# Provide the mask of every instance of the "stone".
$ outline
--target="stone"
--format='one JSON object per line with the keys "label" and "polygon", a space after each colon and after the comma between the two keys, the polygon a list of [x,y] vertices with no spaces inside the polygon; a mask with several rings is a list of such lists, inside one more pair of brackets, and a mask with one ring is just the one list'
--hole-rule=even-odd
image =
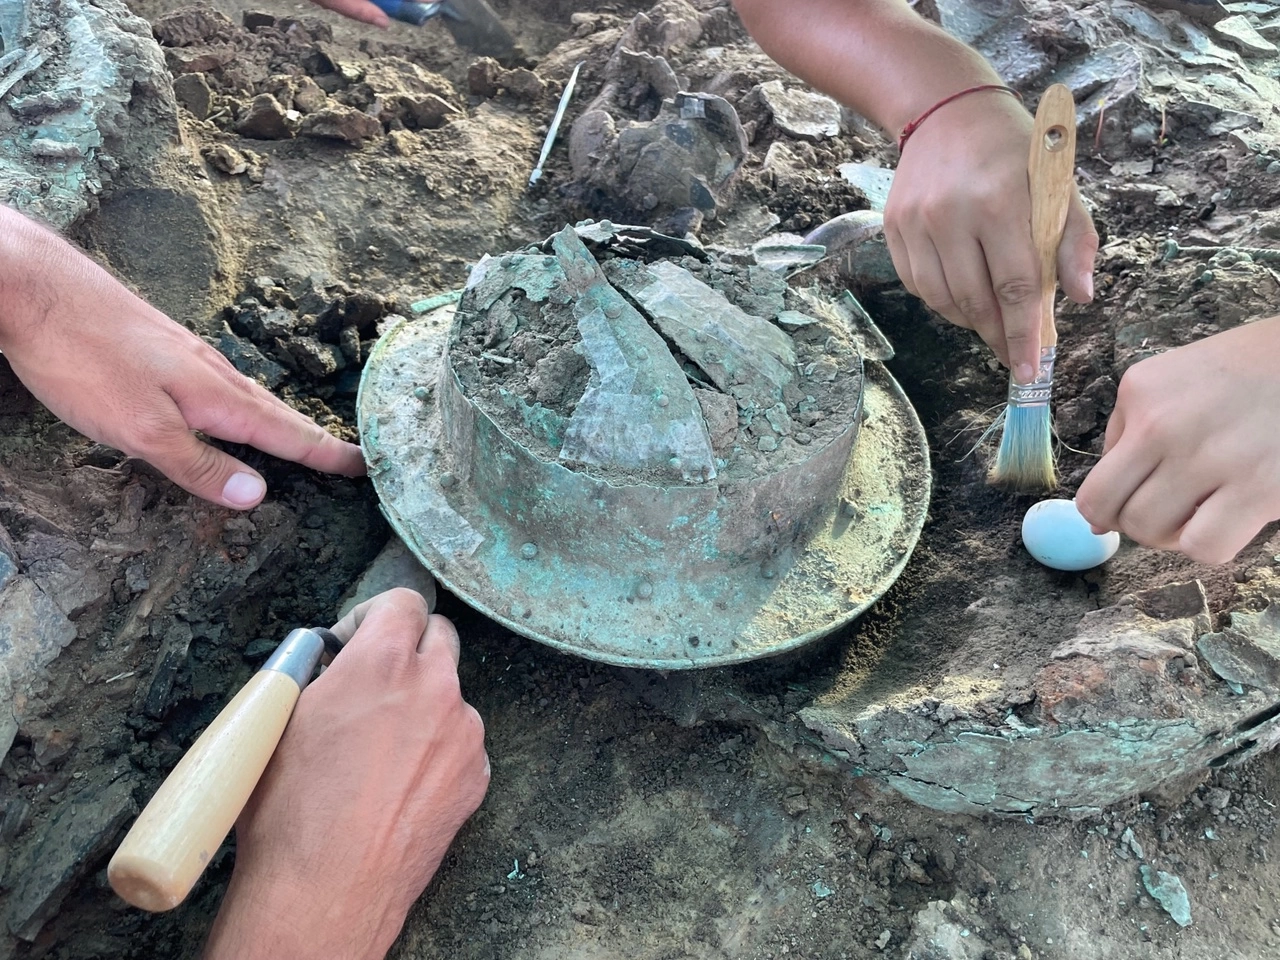
{"label": "stone", "polygon": [[328,96],[315,81],[308,77],[297,78],[293,96],[294,107],[304,115],[315,112],[323,108],[328,101]]}
{"label": "stone", "polygon": [[186,665],[189,648],[194,635],[189,625],[181,622],[173,622],[166,631],[152,673],[143,705],[144,712],[153,719],[162,719],[165,715],[177,674]]}
{"label": "stone", "polygon": [[[401,124],[410,129],[435,129],[461,114],[454,87],[445,77],[427,71],[415,64],[395,57],[382,57],[369,65],[363,82],[349,92],[347,105],[360,110],[388,128]],[[364,137],[376,136],[378,132],[372,131]]]}
{"label": "stone", "polygon": [[227,47],[205,48],[169,48],[164,51],[164,58],[169,71],[175,75],[194,73],[208,73],[216,70],[234,60],[236,56],[235,48]]}
{"label": "stone", "polygon": [[248,161],[244,154],[227,144],[215,144],[205,152],[205,157],[214,168],[227,175],[233,176],[245,173],[249,167]]}
{"label": "stone", "polygon": [[1161,870],[1155,870],[1144,863],[1140,868],[1144,886],[1148,892],[1180,927],[1188,927],[1192,921],[1189,896],[1181,879],[1177,876]]}
{"label": "stone", "polygon": [[979,935],[979,922],[961,896],[951,901],[931,901],[917,913],[913,921],[912,936],[905,955],[908,960],[984,960],[992,946]]}
{"label": "stone", "polygon": [[266,28],[273,27],[276,23],[276,17],[269,13],[254,11],[245,11],[242,15],[242,24],[246,30],[253,32]]}
{"label": "stone", "polygon": [[19,575],[19,570],[15,561],[7,552],[0,551],[0,591],[3,591],[6,586]]}
{"label": "stone", "polygon": [[44,671],[76,636],[76,629],[61,609],[27,576],[13,576],[0,591],[0,760],[8,753],[31,696],[44,686]]}
{"label": "stone", "polygon": [[264,93],[256,96],[250,104],[245,115],[236,126],[237,132],[246,137],[254,139],[273,140],[290,139],[297,133],[299,116],[296,111],[287,110],[273,95]]}
{"label": "stone", "polygon": [[1229,682],[1274,693],[1280,693],[1280,603],[1272,601],[1260,612],[1240,611],[1231,614],[1229,624],[1223,631],[1204,634],[1195,646],[1216,675]]}
{"label": "stone", "polygon": [[1227,17],[1229,13],[1219,0],[1144,0],[1149,6],[1180,12],[1193,19],[1210,24],[1217,22]]}
{"label": "stone", "polygon": [[472,62],[468,69],[468,89],[473,95],[487,99],[496,95],[498,91],[498,79],[504,70],[496,59],[484,57]]}
{"label": "stone", "polygon": [[541,100],[546,92],[546,82],[534,72],[526,68],[521,67],[503,72],[497,79],[497,84],[506,90],[510,95],[519,100],[534,102]]}
{"label": "stone", "polygon": [[1280,52],[1280,48],[1263,37],[1253,26],[1245,15],[1237,14],[1221,20],[1213,26],[1214,31],[1232,43],[1247,56],[1274,56]]}
{"label": "stone", "polygon": [[228,329],[224,329],[216,343],[216,347],[232,364],[239,372],[261,384],[269,390],[273,390],[285,380],[288,374],[284,367],[266,356],[250,341],[240,338]]}
{"label": "stone", "polygon": [[344,105],[335,104],[309,114],[303,119],[301,131],[304,135],[316,138],[337,140],[352,143],[358,143],[364,140],[380,136],[383,132],[382,124],[374,118],[358,110]]}
{"label": "stone", "polygon": [[189,73],[176,77],[173,84],[174,95],[179,103],[198,120],[206,120],[211,111],[213,94],[204,75],[200,73]]}
{"label": "stone", "polygon": [[185,47],[217,41],[230,41],[237,32],[235,24],[223,14],[205,7],[192,7],[164,15],[152,22],[152,32],[158,42],[167,47]]}
{"label": "stone", "polygon": [[76,619],[105,600],[110,592],[110,584],[113,574],[99,567],[94,556],[77,542],[67,537],[32,529],[19,544],[19,555],[26,574],[70,619]]}
{"label": "stone", "polygon": [[840,132],[841,112],[840,105],[830,98],[810,90],[795,88],[787,89],[781,80],[774,80],[760,85],[756,89],[757,95],[770,112],[774,122],[783,133],[796,139],[819,141],[837,136]]}
{"label": "stone", "polygon": [[393,536],[362,574],[354,586],[339,604],[335,619],[340,620],[359,604],[392,588],[403,587],[414,590],[424,597],[430,610],[435,608],[436,585],[433,577],[397,536]]}
{"label": "stone", "polygon": [[42,836],[18,857],[10,868],[9,876],[17,880],[5,919],[7,928],[16,936],[27,941],[34,941],[45,923],[55,915],[65,897],[85,873],[96,866],[113,845],[120,831],[137,810],[132,793],[134,784],[126,778],[101,787],[89,787],[60,804],[55,817]]}
{"label": "stone", "polygon": [[426,93],[415,96],[407,96],[400,99],[400,120],[411,129],[436,129],[452,118],[460,115],[460,111],[447,101],[434,93]]}
{"label": "stone", "polygon": [[737,438],[738,428],[738,408],[733,398],[720,392],[694,388],[693,392],[699,404],[706,422],[713,449],[717,456],[724,456],[731,451]]}
{"label": "stone", "polygon": [[307,336],[291,337],[284,346],[296,362],[303,370],[315,377],[327,377],[346,366],[346,362],[338,347]]}

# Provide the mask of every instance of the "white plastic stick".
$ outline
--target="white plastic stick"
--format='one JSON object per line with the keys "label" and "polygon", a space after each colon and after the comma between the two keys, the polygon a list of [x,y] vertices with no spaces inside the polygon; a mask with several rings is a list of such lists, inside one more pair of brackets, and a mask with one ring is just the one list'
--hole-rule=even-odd
{"label": "white plastic stick", "polygon": [[582,62],[578,62],[564,90],[541,152],[538,162],[529,179],[529,185],[532,186],[537,183],[543,172],[543,168],[556,140],[559,128],[571,99],[573,95]]}

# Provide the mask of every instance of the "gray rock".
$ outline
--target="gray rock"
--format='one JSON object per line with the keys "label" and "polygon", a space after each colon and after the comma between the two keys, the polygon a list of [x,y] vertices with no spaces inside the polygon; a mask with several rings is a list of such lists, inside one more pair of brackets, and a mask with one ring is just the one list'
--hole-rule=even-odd
{"label": "gray rock", "polygon": [[8,929],[16,936],[28,941],[34,940],[46,922],[54,915],[74,885],[111,848],[120,830],[137,809],[132,796],[132,782],[121,779],[102,788],[90,787],[63,803],[57,815],[39,840],[27,848],[11,867],[10,875],[19,879],[5,919]]}
{"label": "gray rock", "polygon": [[810,90],[795,88],[787,89],[781,80],[773,80],[756,87],[756,94],[771,113],[774,122],[782,132],[797,139],[819,141],[840,135],[841,109],[837,102],[826,96]]}
{"label": "gray rock", "polygon": [[15,737],[22,714],[20,704],[44,686],[43,672],[76,636],[76,629],[63,612],[30,578],[16,575],[0,591],[0,760],[6,755]]}
{"label": "gray rock", "polygon": [[217,342],[217,348],[233,365],[242,374],[256,380],[268,389],[275,389],[287,376],[287,372],[283,366],[266,356],[252,343],[237,336],[229,330],[224,330],[220,335]]}
{"label": "gray rock", "polygon": [[1143,864],[1140,869],[1144,886],[1149,893],[1181,928],[1189,926],[1192,921],[1189,897],[1184,885],[1179,877],[1161,870],[1153,870],[1150,866]]}
{"label": "gray rock", "polygon": [[175,96],[178,102],[197,119],[203,120],[210,116],[213,94],[204,75],[199,73],[180,75],[174,80],[173,87]]}
{"label": "gray rock", "polygon": [[1274,693],[1280,693],[1280,603],[1273,602],[1260,612],[1241,611],[1231,614],[1229,627],[1219,632],[1206,634],[1197,641],[1196,648],[1208,663],[1213,672],[1226,681]]}
{"label": "gray rock", "polygon": [[346,366],[346,361],[338,347],[320,341],[312,337],[300,336],[291,338],[285,343],[285,347],[298,365],[305,371],[315,377],[323,377],[330,376]]}
{"label": "gray rock", "polygon": [[160,17],[153,22],[152,31],[156,39],[165,47],[184,47],[220,41],[225,42],[231,40],[237,31],[233,22],[222,14],[210,9],[194,7],[176,11]]}
{"label": "gray rock", "polygon": [[907,948],[906,960],[983,960],[992,946],[978,934],[978,920],[961,896],[952,901],[931,901],[917,913],[913,923],[912,939]]}
{"label": "gray rock", "polygon": [[19,570],[14,560],[6,553],[0,551],[0,591],[2,591],[14,578],[18,576]]}
{"label": "gray rock", "polygon": [[1253,26],[1245,15],[1237,14],[1221,20],[1213,26],[1214,31],[1231,42],[1248,56],[1273,56],[1280,52],[1280,48],[1263,37]]}
{"label": "gray rock", "polygon": [[26,574],[69,618],[76,619],[88,611],[99,606],[109,595],[114,572],[99,567],[99,558],[75,541],[65,537],[33,530],[20,542],[19,553]]}
{"label": "gray rock", "polygon": [[288,309],[280,307],[265,309],[255,300],[244,302],[233,318],[231,326],[236,333],[260,344],[270,344],[279,339],[287,338],[292,335],[298,322],[297,317]]}

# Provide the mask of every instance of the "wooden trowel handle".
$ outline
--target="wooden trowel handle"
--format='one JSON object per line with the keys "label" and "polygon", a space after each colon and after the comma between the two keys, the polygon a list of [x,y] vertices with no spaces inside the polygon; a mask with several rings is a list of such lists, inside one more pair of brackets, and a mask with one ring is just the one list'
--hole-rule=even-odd
{"label": "wooden trowel handle", "polygon": [[135,822],[108,865],[110,886],[129,904],[150,911],[164,911],[181,904],[230,831],[260,779],[279,742],[298,699],[324,653],[324,638],[314,630],[301,629],[292,631],[272,656],[220,713],[172,771]]}
{"label": "wooden trowel handle", "polygon": [[1041,292],[1041,346],[1055,345],[1057,340],[1053,309],[1057,278],[1057,258],[1073,193],[1076,149],[1076,120],[1075,105],[1069,87],[1056,83],[1044,92],[1036,113],[1029,159],[1032,237],[1040,260]]}

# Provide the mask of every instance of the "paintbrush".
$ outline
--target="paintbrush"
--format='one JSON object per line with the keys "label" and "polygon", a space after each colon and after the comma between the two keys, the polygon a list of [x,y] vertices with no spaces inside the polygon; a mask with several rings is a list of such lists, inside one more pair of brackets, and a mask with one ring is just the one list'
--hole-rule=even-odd
{"label": "paintbrush", "polygon": [[1011,377],[1007,407],[1003,415],[1003,435],[989,480],[1023,491],[1048,491],[1056,486],[1050,403],[1057,344],[1054,305],[1057,277],[1057,257],[1072,196],[1075,154],[1075,104],[1067,86],[1058,83],[1045,90],[1036,114],[1029,160],[1032,238],[1040,261],[1041,342],[1039,365],[1033,382],[1019,385]]}

